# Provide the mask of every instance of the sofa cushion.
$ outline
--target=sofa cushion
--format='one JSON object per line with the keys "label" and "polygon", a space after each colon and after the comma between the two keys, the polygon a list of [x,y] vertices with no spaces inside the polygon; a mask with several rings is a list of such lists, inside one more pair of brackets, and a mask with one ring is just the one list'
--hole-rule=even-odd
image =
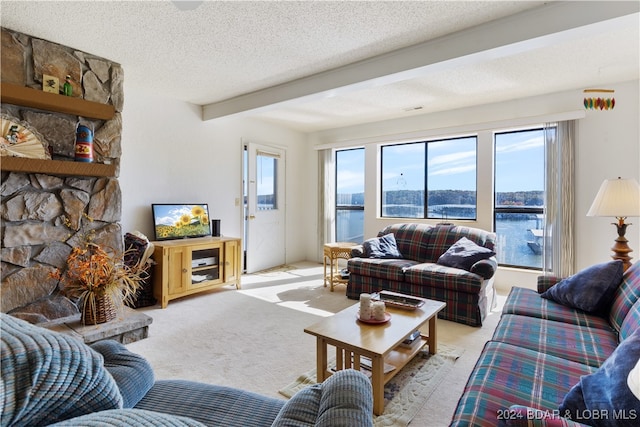
{"label": "sofa cushion", "polygon": [[485,346],[469,378],[459,401],[450,426],[462,427],[477,426],[498,426],[498,417],[512,405],[523,405],[538,409],[556,410],[566,394],[582,375],[587,375],[596,371],[596,368],[504,343],[489,341]]}
{"label": "sofa cushion", "polygon": [[440,257],[444,253],[455,243],[464,237],[478,245],[493,251],[495,248],[495,234],[481,229],[468,227],[439,224],[430,231],[426,257],[432,262],[436,262]]}
{"label": "sofa cushion", "polygon": [[465,237],[479,245],[492,250],[495,250],[496,234],[481,229],[459,226],[455,226],[451,224],[439,224],[435,226],[419,223],[398,223],[386,227],[378,233],[378,237],[391,233],[394,234],[398,249],[404,258],[422,262],[437,262],[438,258],[450,247],[461,238]]}
{"label": "sofa cushion", "polygon": [[273,427],[288,426],[314,426],[317,418],[319,409],[322,392],[322,384],[313,384],[299,391],[286,402],[271,426]]}
{"label": "sofa cushion", "polygon": [[[622,342],[614,352],[597,371],[590,375],[583,376],[567,394],[559,408],[561,414],[566,417],[580,422],[585,421],[590,425],[600,427],[608,426],[637,425],[637,417],[640,413],[640,401],[633,394],[627,385],[627,377],[640,358],[640,328],[628,338]],[[605,413],[609,416],[600,416]]]}
{"label": "sofa cushion", "polygon": [[397,247],[396,241],[393,232],[385,235],[365,240],[363,243],[364,253],[365,257],[374,258],[395,258],[393,259],[403,258]]}
{"label": "sofa cushion", "polygon": [[117,384],[103,365],[103,357],[76,338],[39,327],[5,314],[0,314],[2,383],[3,405],[0,417],[1,426],[26,425],[44,425],[102,410],[121,408],[123,402]]}
{"label": "sofa cushion", "polygon": [[611,309],[609,313],[609,321],[615,330],[619,331],[623,322],[632,306],[640,299],[640,260],[625,271],[622,282],[615,293]]}
{"label": "sofa cushion", "polygon": [[191,418],[208,426],[229,427],[259,427],[270,426],[283,406],[285,401],[230,387],[214,385],[184,380],[158,380],[144,397],[136,404],[135,408]]}
{"label": "sofa cushion", "polygon": [[640,299],[631,307],[620,328],[619,337],[620,341],[627,339],[630,336],[638,329],[640,329]]}
{"label": "sofa cushion", "polygon": [[443,266],[435,263],[421,263],[405,268],[405,279],[408,283],[415,284],[437,288],[443,288],[455,292],[474,293],[475,295],[479,293],[483,283],[482,277],[464,270],[452,267]]}
{"label": "sofa cushion", "polygon": [[132,408],[148,391],[154,385],[154,375],[152,367],[146,359],[141,356],[131,352],[122,344],[113,340],[104,340],[92,344],[91,348],[101,354],[104,359],[104,365],[116,382],[122,396],[124,408]]}
{"label": "sofa cushion", "polygon": [[513,405],[506,410],[501,411],[500,427],[584,427],[584,425],[561,417],[558,411],[542,410],[520,405]]}
{"label": "sofa cushion", "polygon": [[323,390],[320,402],[318,416],[315,423],[315,427],[350,427],[354,426],[373,427],[373,395],[371,383],[367,375],[352,369],[337,372],[322,383]]}
{"label": "sofa cushion", "polygon": [[338,371],[320,384],[309,386],[295,394],[284,406],[273,423],[272,427],[295,426],[340,427],[360,426],[365,427],[373,426],[373,402],[371,384],[368,378],[360,372],[352,369]]}
{"label": "sofa cushion", "polygon": [[509,314],[503,314],[497,326],[492,339],[498,341],[533,350],[576,362],[589,365],[597,368],[611,355],[618,345],[617,334],[611,329],[592,328],[532,317]]}
{"label": "sofa cushion", "polygon": [[469,271],[476,262],[490,258],[496,254],[493,250],[480,246],[465,237],[463,237],[449,247],[438,259],[437,263],[441,265],[458,268]]}
{"label": "sofa cushion", "polygon": [[392,281],[405,281],[405,269],[417,264],[417,261],[405,259],[390,259],[368,258],[352,258],[348,260],[347,267],[350,274],[377,278]]}
{"label": "sofa cushion", "polygon": [[134,409],[114,409],[89,414],[54,424],[48,427],[140,427],[158,426],[167,427],[205,427],[205,425],[192,419],[185,417],[181,417],[157,412]]}
{"label": "sofa cushion", "polygon": [[503,314],[515,314],[545,319],[594,328],[598,328],[610,330],[611,326],[604,318],[593,315],[580,310],[573,309],[550,300],[541,298],[540,294],[533,290],[519,287],[512,287],[508,297],[505,302],[503,308]]}
{"label": "sofa cushion", "polygon": [[603,312],[605,309],[608,314],[608,312],[616,290],[622,281],[623,271],[623,266],[621,260],[616,260],[605,263],[597,264],[589,267],[561,281],[542,294],[543,298],[550,299],[564,305],[592,313]]}
{"label": "sofa cushion", "polygon": [[428,248],[431,230],[435,227],[431,225],[418,223],[403,223],[399,224],[394,224],[386,227],[378,233],[378,237],[391,233],[393,233],[399,251],[405,259],[410,259],[418,262],[435,261],[428,258]]}

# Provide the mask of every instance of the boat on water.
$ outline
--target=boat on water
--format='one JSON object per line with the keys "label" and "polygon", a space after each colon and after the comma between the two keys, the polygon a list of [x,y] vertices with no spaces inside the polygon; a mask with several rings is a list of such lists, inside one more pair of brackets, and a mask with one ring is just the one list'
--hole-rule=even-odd
{"label": "boat on water", "polygon": [[530,229],[528,230],[533,239],[527,241],[527,244],[534,254],[538,255],[542,255],[543,245],[543,240],[544,234],[542,229]]}
{"label": "boat on water", "polygon": [[544,216],[540,214],[536,214],[536,229],[528,229],[529,235],[529,239],[527,240],[527,244],[534,254],[541,255],[543,250],[543,245],[544,231],[542,227],[542,223]]}

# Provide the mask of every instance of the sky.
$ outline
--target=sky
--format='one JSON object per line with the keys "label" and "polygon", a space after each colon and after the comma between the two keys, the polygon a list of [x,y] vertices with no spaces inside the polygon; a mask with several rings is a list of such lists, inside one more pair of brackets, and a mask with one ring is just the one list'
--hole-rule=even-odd
{"label": "sky", "polygon": [[[544,151],[543,132],[540,130],[496,134],[496,192],[527,191],[542,191],[544,187]],[[447,140],[428,143],[428,182],[430,190],[476,190],[476,138],[468,137],[455,140]],[[383,173],[383,186],[390,191],[402,189],[415,190],[424,188],[424,172],[425,144],[403,144],[385,147],[382,151]],[[364,187],[364,150],[346,150],[339,153],[337,183],[338,193],[353,193],[362,192]]]}

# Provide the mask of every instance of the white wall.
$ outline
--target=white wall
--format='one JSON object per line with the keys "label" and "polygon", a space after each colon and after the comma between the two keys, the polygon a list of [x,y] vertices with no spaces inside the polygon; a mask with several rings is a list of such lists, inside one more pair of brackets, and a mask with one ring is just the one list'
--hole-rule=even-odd
{"label": "white wall", "polygon": [[[611,247],[616,236],[615,227],[611,225],[612,218],[594,218],[585,216],[603,179],[620,176],[640,180],[639,85],[637,81],[608,85],[615,90],[616,108],[610,111],[587,111],[578,123],[576,158],[576,266],[578,270],[596,263],[608,261]],[[571,111],[582,112],[582,91],[569,91],[509,102],[440,113],[429,114],[314,133],[308,136],[309,152],[307,158],[314,170],[307,175],[317,189],[317,164],[315,148],[329,146],[342,147],[366,145],[367,149],[365,202],[376,201],[377,187],[377,164],[376,156],[369,155],[380,141],[390,142],[401,138],[449,136],[453,133],[479,129],[498,123],[503,126],[541,123],[541,118]],[[505,288],[515,284],[522,286],[535,287],[536,273],[502,268],[496,279],[498,286]],[[369,203],[365,208],[365,235],[373,235],[390,221],[378,218],[376,208]],[[627,237],[636,259],[640,256],[640,219],[631,219],[635,224],[628,228]],[[306,245],[307,254],[310,259],[319,259],[321,242],[309,238]],[[479,182],[491,183],[491,168],[478,167]],[[479,217],[477,222],[471,222],[469,226],[491,227],[486,218]],[[483,194],[491,198],[492,188],[478,188],[479,204]],[[315,208],[318,203],[313,200],[308,200]]]}
{"label": "white wall", "polygon": [[237,118],[202,122],[199,107],[186,103],[142,92],[125,84],[125,101],[123,115],[123,133],[120,178],[122,193],[122,222],[123,232],[138,230],[153,239],[151,203],[171,203],[204,202],[209,204],[211,218],[221,218],[221,233],[228,236],[242,237],[242,140],[252,140],[284,146],[287,150],[286,191],[287,263],[306,259],[303,240],[296,232],[304,229],[303,219],[308,213],[301,202],[307,190],[304,180],[305,166],[300,160],[306,153],[305,135],[294,131],[254,120]]}
{"label": "white wall", "polygon": [[[221,218],[223,235],[240,237],[242,232],[242,206],[235,206],[235,198],[242,198],[241,183],[241,141],[247,139],[287,146],[287,263],[303,260],[321,261],[321,243],[318,238],[318,165],[316,146],[320,144],[348,145],[348,141],[380,140],[385,135],[393,135],[421,133],[431,135],[504,120],[527,121],[534,117],[581,109],[582,93],[578,90],[493,105],[419,116],[304,135],[298,132],[247,118],[233,118],[202,122],[200,108],[186,103],[142,92],[125,84],[125,106],[123,114],[123,152],[120,171],[120,180],[123,196],[123,232],[138,230],[153,238],[150,203],[197,201],[209,203],[212,218]],[[639,84],[635,81],[610,85],[616,92],[616,107],[613,111],[589,112],[579,121],[578,134],[576,180],[576,241],[577,269],[609,260],[610,249],[616,234],[610,218],[585,217],[586,213],[603,179],[618,176],[640,178]],[[499,286],[506,287],[512,285],[535,286],[535,274],[502,269],[497,279]],[[626,233],[636,261],[640,256],[640,219],[634,218]],[[388,220],[377,219],[375,209],[367,208],[365,223],[366,233],[373,236]],[[368,180],[368,201],[375,198],[376,180]],[[367,171],[376,170],[376,158],[367,153]],[[486,219],[480,219],[485,227]]]}

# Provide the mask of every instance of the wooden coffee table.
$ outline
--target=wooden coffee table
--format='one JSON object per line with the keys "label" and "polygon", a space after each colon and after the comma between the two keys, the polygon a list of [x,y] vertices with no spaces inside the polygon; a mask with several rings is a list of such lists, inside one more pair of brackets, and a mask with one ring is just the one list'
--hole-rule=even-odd
{"label": "wooden coffee table", "polygon": [[[328,345],[336,347],[336,370],[352,368],[357,370],[361,368],[361,356],[371,359],[371,380],[373,388],[374,406],[374,414],[379,415],[384,412],[384,387],[420,350],[424,344],[428,344],[430,354],[437,353],[437,315],[447,304],[443,302],[425,299],[425,304],[418,309],[408,310],[387,306],[387,312],[391,313],[391,319],[385,324],[366,324],[357,319],[359,303],[322,320],[304,329],[306,333],[317,336],[317,381],[322,382],[332,374],[332,367],[328,366]],[[428,322],[428,336],[422,335],[420,343],[407,348],[398,346],[412,332],[424,326]],[[384,364],[392,365],[396,368],[384,374]]]}

